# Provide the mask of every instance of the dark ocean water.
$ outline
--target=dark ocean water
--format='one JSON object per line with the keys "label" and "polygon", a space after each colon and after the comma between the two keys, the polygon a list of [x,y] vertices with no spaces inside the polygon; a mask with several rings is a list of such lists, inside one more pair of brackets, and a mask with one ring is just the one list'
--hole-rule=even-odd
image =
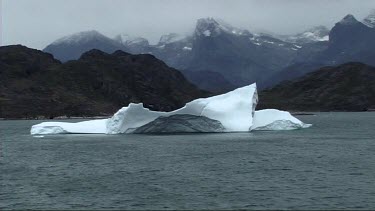
{"label": "dark ocean water", "polygon": [[298,116],[304,122],[314,124],[312,128],[294,131],[214,134],[175,135],[56,135],[39,138],[29,135],[30,126],[40,121],[0,121],[1,164],[0,209],[188,209],[375,209],[375,113],[319,113],[314,116]]}

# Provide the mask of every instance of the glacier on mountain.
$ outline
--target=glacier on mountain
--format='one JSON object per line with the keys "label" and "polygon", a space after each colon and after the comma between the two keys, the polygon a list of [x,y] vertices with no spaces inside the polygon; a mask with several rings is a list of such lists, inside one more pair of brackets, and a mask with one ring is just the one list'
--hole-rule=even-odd
{"label": "glacier on mountain", "polygon": [[31,135],[44,134],[81,133],[94,133],[111,134],[132,133],[137,129],[161,117],[166,117],[178,115],[188,115],[205,117],[220,122],[223,127],[222,132],[247,132],[253,130],[274,130],[286,130],[310,127],[294,117],[289,112],[274,110],[276,109],[255,111],[258,99],[256,83],[248,86],[242,87],[221,95],[205,98],[196,99],[188,103],[183,107],[174,111],[168,112],[151,111],[140,103],[138,104],[132,103],[118,111],[109,119],[86,121],[76,123],[58,122],[46,122],[31,126]]}

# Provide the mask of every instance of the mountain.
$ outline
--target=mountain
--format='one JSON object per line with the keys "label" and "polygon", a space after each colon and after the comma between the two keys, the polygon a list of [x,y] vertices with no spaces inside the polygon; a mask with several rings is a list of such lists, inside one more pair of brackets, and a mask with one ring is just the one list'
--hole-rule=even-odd
{"label": "mountain", "polygon": [[185,103],[197,98],[207,96],[208,93],[197,88],[189,82],[185,78],[179,71],[169,67],[163,62],[148,54],[140,55],[133,55],[120,51],[109,54],[99,50],[91,50],[83,54],[79,59],[63,63],[53,58],[51,54],[21,46],[5,46],[0,48],[0,117],[7,118],[35,117],[42,116],[47,117],[66,116],[80,116],[111,115],[121,107],[126,106],[131,102],[143,102],[145,106],[153,110],[169,111],[182,107]]}
{"label": "mountain", "polygon": [[374,28],[375,28],[375,9],[373,9],[368,16],[364,18],[362,22],[369,27]]}
{"label": "mountain", "polygon": [[[231,26],[223,21],[211,18],[203,18],[198,20],[194,31],[189,35],[181,35],[174,33],[163,35],[160,40],[156,45],[150,45],[146,39],[137,37],[133,37],[126,35],[118,35],[112,40],[103,36],[96,32],[89,33],[84,32],[69,36],[58,40],[44,50],[51,53],[58,59],[64,61],[77,58],[85,51],[95,48],[102,50],[109,53],[119,49],[136,54],[140,54],[149,53],[164,61],[170,66],[181,70],[196,71],[204,71],[208,70],[219,73],[230,83],[239,86],[246,85],[264,78],[276,71],[287,66],[294,57],[301,46],[282,41],[271,36],[253,34],[246,30]],[[97,46],[98,41],[92,42],[92,37],[102,37],[94,39],[101,40],[102,45]],[[217,87],[221,89],[226,87]]]}
{"label": "mountain", "polygon": [[125,49],[123,45],[119,43],[114,40],[107,37],[97,31],[93,30],[91,31],[87,31],[81,32],[60,38],[49,45],[42,51],[53,54],[55,58],[63,62],[78,59],[83,53],[93,49],[98,49],[105,52],[112,53],[117,50],[123,50]]}
{"label": "mountain", "polygon": [[356,20],[354,16],[350,15],[347,15],[339,22],[332,28],[329,37],[330,37],[327,49],[317,55],[314,59],[321,63],[325,63],[331,65],[341,64],[347,62],[351,61],[355,61],[365,63],[371,65],[375,65],[375,29],[371,28]]}
{"label": "mountain", "polygon": [[173,33],[169,33],[171,34],[162,35],[159,41],[156,45],[150,45],[148,49],[148,53],[150,53],[154,55],[165,62],[170,66],[180,70],[186,68],[187,64],[191,61],[192,41],[193,38],[190,36],[184,36],[179,34]]}
{"label": "mountain", "polygon": [[298,52],[298,55],[293,60],[292,64],[285,68],[275,73],[261,83],[266,87],[270,87],[283,80],[291,80],[308,73],[320,67],[332,65],[337,65],[349,62],[359,62],[374,66],[375,64],[375,28],[371,28],[360,22],[352,15],[349,14],[340,21],[330,30],[329,41],[325,41],[305,44]]}
{"label": "mountain", "polygon": [[209,91],[213,93],[218,94],[224,93],[235,89],[236,87],[223,77],[220,73],[211,71],[195,71],[181,70],[185,77],[199,88],[205,90]]}
{"label": "mountain", "polygon": [[328,41],[329,39],[329,34],[330,30],[327,27],[323,26],[317,26],[300,33],[293,35],[280,36],[281,39],[287,42],[289,42],[298,44],[315,43],[313,42]]}
{"label": "mountain", "polygon": [[194,71],[210,70],[221,74],[231,83],[237,86],[248,84],[257,81],[271,73],[287,65],[299,47],[271,37],[255,35],[246,30],[239,29],[212,18],[198,19],[192,40],[192,44],[191,57],[185,65],[183,69]]}
{"label": "mountain", "polygon": [[362,111],[375,109],[375,67],[369,66],[362,63],[347,63],[338,66],[330,67],[324,67],[307,75],[292,81],[286,81],[270,89],[260,92],[259,99],[258,109],[273,108],[296,111]]}
{"label": "mountain", "polygon": [[[51,53],[58,59],[64,61],[73,58],[77,58],[86,50],[97,48],[108,53],[120,49],[135,54],[151,54],[165,62],[169,66],[183,71],[197,85],[213,90],[226,90],[229,84],[237,87],[257,82],[259,88],[271,87],[281,81],[294,79],[321,67],[329,65],[336,65],[352,61],[375,65],[375,29],[356,20],[354,16],[348,14],[330,30],[322,26],[318,26],[301,33],[280,39],[266,34],[255,34],[243,29],[232,26],[220,19],[208,18],[202,18],[197,21],[194,31],[187,35],[172,33],[161,36],[158,44],[152,45],[144,38],[125,35],[118,35],[112,40],[94,31],[80,33],[60,39],[49,46],[44,50]],[[218,83],[214,80],[222,76],[227,83]],[[204,72],[208,70],[217,73],[216,75]],[[366,20],[372,19],[370,15]],[[196,72],[193,78],[192,73]],[[208,79],[204,77],[213,77]]]}

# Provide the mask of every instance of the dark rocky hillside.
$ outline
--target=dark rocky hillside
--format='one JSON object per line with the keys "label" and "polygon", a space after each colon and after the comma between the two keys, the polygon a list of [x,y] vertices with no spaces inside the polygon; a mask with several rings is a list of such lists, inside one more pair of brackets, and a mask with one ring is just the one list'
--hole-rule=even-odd
{"label": "dark rocky hillside", "polygon": [[197,88],[189,82],[185,78],[179,71],[169,67],[163,62],[148,54],[140,55],[133,55],[120,51],[108,54],[98,50],[92,50],[82,55],[80,59],[62,64],[50,54],[18,45],[0,47],[0,118],[6,118],[53,117],[65,115],[70,116],[82,116],[111,115],[121,107],[126,106],[131,102],[143,102],[146,107],[155,110],[169,111],[182,107],[185,103],[197,98],[207,96],[208,93]]}
{"label": "dark rocky hillside", "polygon": [[375,109],[375,68],[361,63],[348,63],[334,67],[324,67],[307,75],[292,81],[287,81],[270,89],[260,92],[258,109],[270,108],[274,108],[293,111],[363,111]]}

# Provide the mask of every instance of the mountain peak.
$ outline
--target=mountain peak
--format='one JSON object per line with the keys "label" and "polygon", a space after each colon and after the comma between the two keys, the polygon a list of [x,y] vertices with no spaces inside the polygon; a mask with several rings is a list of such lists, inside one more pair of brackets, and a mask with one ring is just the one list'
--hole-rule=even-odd
{"label": "mountain peak", "polygon": [[106,38],[104,35],[95,30],[91,30],[87,31],[84,31],[76,33],[67,36],[61,37],[63,38],[58,39],[51,44],[53,44],[70,43],[74,43],[83,42],[97,38]]}
{"label": "mountain peak", "polygon": [[344,25],[348,25],[355,24],[359,22],[352,14],[349,14],[345,16],[339,23]]}
{"label": "mountain peak", "polygon": [[237,35],[248,35],[252,34],[249,31],[234,27],[224,21],[220,19],[215,19],[211,17],[207,17],[209,18],[204,18],[198,19],[195,31],[195,34],[199,36],[203,36],[202,35],[207,37],[211,36],[215,36],[223,32],[232,34]]}
{"label": "mountain peak", "polygon": [[209,17],[205,18],[200,18],[197,20],[197,24],[198,26],[203,24],[207,25],[208,24],[214,24],[218,25],[218,22],[212,17]]}
{"label": "mountain peak", "polygon": [[195,32],[198,36],[202,36],[201,35],[208,37],[214,34],[214,33],[216,34],[220,33],[220,29],[219,24],[216,20],[210,17],[208,18],[201,18],[197,20],[197,22]]}

